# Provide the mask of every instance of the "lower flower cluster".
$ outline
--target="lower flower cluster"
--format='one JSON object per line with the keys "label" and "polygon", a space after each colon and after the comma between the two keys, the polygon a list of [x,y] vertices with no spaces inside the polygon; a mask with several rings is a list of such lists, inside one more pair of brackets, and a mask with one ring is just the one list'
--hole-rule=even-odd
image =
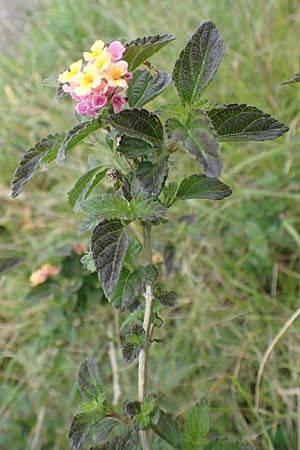
{"label": "lower flower cluster", "polygon": [[81,115],[86,115],[90,117],[97,117],[99,111],[103,108],[110,102],[115,112],[120,112],[126,102],[124,95],[128,87],[128,80],[132,78],[132,73],[128,71],[128,63],[121,58],[126,48],[118,41],[113,41],[107,48],[101,40],[97,40],[92,46],[89,53],[85,51],[83,55],[85,62],[81,59],[71,64],[69,68],[60,74],[58,78],[59,82],[63,85],[63,90],[71,95],[71,96],[77,103],[76,112]]}

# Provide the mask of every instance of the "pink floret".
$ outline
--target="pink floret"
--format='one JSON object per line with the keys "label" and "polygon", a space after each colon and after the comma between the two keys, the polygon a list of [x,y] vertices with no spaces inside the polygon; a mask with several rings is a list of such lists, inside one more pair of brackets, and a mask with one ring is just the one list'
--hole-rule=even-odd
{"label": "pink floret", "polygon": [[112,56],[112,62],[115,62],[121,59],[123,54],[125,50],[125,47],[118,41],[114,41],[109,45],[108,50]]}
{"label": "pink floret", "polygon": [[113,108],[115,113],[117,113],[121,111],[123,107],[126,102],[126,101],[123,96],[118,95],[114,95],[112,98],[112,102]]}

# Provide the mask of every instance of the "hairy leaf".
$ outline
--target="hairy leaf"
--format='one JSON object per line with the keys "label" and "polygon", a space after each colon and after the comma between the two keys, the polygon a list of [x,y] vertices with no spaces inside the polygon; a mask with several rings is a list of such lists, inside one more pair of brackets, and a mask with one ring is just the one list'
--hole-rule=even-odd
{"label": "hairy leaf", "polygon": [[141,162],[137,167],[135,171],[135,177],[139,180],[142,190],[152,196],[158,196],[160,193],[167,177],[168,173],[168,164],[167,160],[163,160],[155,163],[148,161]]}
{"label": "hairy leaf", "polygon": [[120,220],[105,220],[97,225],[92,234],[91,239],[91,248],[96,268],[104,293],[108,298],[118,282],[124,258],[128,245],[128,234],[126,229]]}
{"label": "hairy leaf", "polygon": [[144,140],[125,135],[122,135],[118,142],[117,149],[118,152],[123,154],[128,158],[134,158],[139,157],[148,156],[152,153],[154,149],[152,145]]}
{"label": "hairy leaf", "polygon": [[142,245],[138,240],[138,239],[134,237],[129,242],[129,243],[125,257],[125,262],[129,264],[130,265],[134,264],[138,255],[139,255],[142,249]]}
{"label": "hairy leaf", "polygon": [[207,113],[211,120],[217,132],[220,141],[254,140],[259,141],[270,140],[275,139],[290,129],[286,125],[255,107],[244,104],[229,104],[227,105],[223,105],[218,108],[210,109]]}
{"label": "hairy leaf", "polygon": [[177,297],[177,293],[173,291],[165,291],[161,289],[157,289],[155,293],[155,299],[157,299],[163,306],[170,307],[174,307],[176,303]]}
{"label": "hairy leaf", "polygon": [[66,154],[70,152],[89,135],[99,129],[103,127],[102,121],[98,118],[84,122],[80,123],[73,128],[68,132],[66,134],[64,139],[61,144],[57,154],[57,162],[62,163],[65,158]]}
{"label": "hairy leaf", "polygon": [[218,149],[219,145],[217,141],[217,134],[211,121],[206,112],[198,109],[194,110],[186,124],[184,125],[175,119],[168,119],[165,126],[168,139],[172,142],[178,142],[182,144],[183,148],[189,152],[203,167],[207,176],[213,178],[218,178],[222,168],[222,163],[219,157]]}
{"label": "hairy leaf", "polygon": [[78,375],[78,379],[77,377],[79,387],[83,395],[87,398],[91,400],[97,400],[98,398],[103,396],[104,392],[104,387],[100,376],[99,371],[97,364],[95,360],[91,358],[86,358],[80,365]]}
{"label": "hairy leaf", "polygon": [[209,82],[214,78],[215,74],[218,69],[223,57],[225,48],[222,38],[213,22],[209,21],[200,25],[194,33],[184,49],[182,50],[178,59],[175,64],[173,75],[173,79],[180,98],[183,104],[196,102],[200,95]]}
{"label": "hairy leaf", "polygon": [[220,439],[215,439],[211,441],[210,441],[208,445],[206,445],[204,450],[257,450],[254,446],[237,442],[222,438],[218,438]]}
{"label": "hairy leaf", "polygon": [[132,71],[149,58],[160,50],[166,45],[170,42],[175,39],[175,36],[171,34],[156,34],[158,35],[147,36],[138,38],[126,44],[126,49],[123,55],[123,59],[128,62],[128,70]]}
{"label": "hairy leaf", "polygon": [[24,262],[24,258],[22,257],[16,256],[12,256],[14,257],[0,258],[0,274],[1,274],[7,271],[15,268],[22,264]]}
{"label": "hairy leaf", "polygon": [[119,424],[118,420],[112,417],[106,417],[99,421],[95,426],[92,431],[91,438],[92,442],[97,445],[103,445],[107,440],[107,439],[115,426]]}
{"label": "hairy leaf", "polygon": [[176,198],[176,196],[178,188],[178,183],[174,181],[167,184],[163,187],[163,204],[168,208],[172,205]]}
{"label": "hairy leaf", "polygon": [[32,147],[25,153],[16,170],[12,184],[12,197],[14,198],[18,196],[24,189],[24,184],[31,179],[43,157],[48,154],[51,150],[57,153],[58,150],[65,136],[65,133],[58,133],[56,134],[47,136],[47,137],[42,139]]}
{"label": "hairy leaf", "polygon": [[183,444],[183,439],[177,423],[175,419],[172,415],[161,410],[160,409],[155,421],[153,421],[151,426],[154,432],[164,440],[171,445],[176,448],[180,449],[184,449]]}
{"label": "hairy leaf", "polygon": [[145,332],[141,324],[137,323],[133,325],[130,331],[126,336],[126,341],[123,347],[122,352],[124,360],[128,363],[132,363],[138,356],[145,342]]}
{"label": "hairy leaf", "polygon": [[155,114],[151,113],[144,109],[133,108],[131,109],[125,109],[119,113],[110,115],[109,121],[114,128],[119,132],[135,138],[138,138],[160,147],[163,143],[163,128],[159,118]]}
{"label": "hairy leaf", "polygon": [[135,415],[134,422],[135,426],[140,430],[148,430],[151,426],[153,421],[155,421],[156,417],[159,412],[157,405],[157,400],[155,395],[153,394],[149,394],[151,395],[146,396],[142,402],[141,404],[140,411]]}
{"label": "hairy leaf", "polygon": [[184,438],[185,448],[191,449],[195,449],[200,450],[203,446],[205,442],[205,438],[209,431],[209,413],[207,401],[203,399],[184,414],[184,423],[183,434]]}
{"label": "hairy leaf", "polygon": [[104,168],[102,164],[88,170],[84,175],[79,178],[72,189],[68,193],[68,201],[75,213],[79,212],[85,199],[87,198],[91,191],[96,185],[99,182],[105,177],[107,170],[108,169],[100,170]]}
{"label": "hairy leaf", "polygon": [[162,71],[158,74],[154,74],[148,70],[136,70],[133,75],[133,79],[129,81],[128,86],[127,94],[128,100],[130,107],[140,107],[153,99],[162,92],[170,85],[172,81],[172,76],[167,72]]}
{"label": "hairy leaf", "polygon": [[176,194],[175,199],[182,199],[180,200],[199,198],[215,200],[221,200],[231,195],[232,192],[230,188],[219,180],[215,178],[210,178],[203,174],[194,174],[183,180],[180,185]]}

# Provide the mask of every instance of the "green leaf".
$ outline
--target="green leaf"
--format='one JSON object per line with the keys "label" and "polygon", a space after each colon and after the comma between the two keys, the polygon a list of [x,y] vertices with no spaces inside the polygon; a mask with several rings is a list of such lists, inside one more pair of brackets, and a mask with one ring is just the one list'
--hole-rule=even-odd
{"label": "green leaf", "polygon": [[222,38],[213,22],[209,21],[200,25],[194,33],[184,49],[181,52],[177,61],[176,61],[173,73],[173,79],[180,98],[183,104],[196,102],[203,90],[214,77],[222,60],[224,54],[225,48]]}
{"label": "green leaf", "polygon": [[0,274],[1,274],[7,271],[15,268],[22,264],[24,262],[24,258],[22,257],[16,256],[12,256],[14,257],[0,258]]}
{"label": "green leaf", "polygon": [[189,449],[202,450],[205,443],[205,438],[209,431],[209,413],[207,401],[203,398],[201,401],[189,410],[184,414],[184,423],[183,432],[185,448]]}
{"label": "green leaf", "polygon": [[32,147],[25,153],[16,170],[12,184],[12,197],[15,198],[24,190],[24,184],[31,179],[43,157],[51,151],[58,153],[57,152],[65,136],[65,133],[58,133],[56,134],[47,136],[47,137],[42,139]]}
{"label": "green leaf", "polygon": [[163,143],[164,140],[163,135],[163,128],[158,116],[143,109],[133,108],[131,109],[126,109],[116,114],[111,114],[109,120],[111,124],[118,132],[126,134],[132,137],[141,139],[160,147]]}
{"label": "green leaf", "polygon": [[233,441],[223,438],[218,438],[220,439],[215,439],[211,441],[210,441],[208,445],[206,445],[204,450],[256,450],[254,446],[237,442]]}
{"label": "green leaf", "polygon": [[144,400],[142,402],[140,406],[140,412],[139,412],[135,415],[134,422],[138,429],[141,430],[147,430],[151,427],[152,423],[157,415],[159,411],[157,405],[157,400],[155,395],[151,394],[147,396],[146,396]]}
{"label": "green leaf", "polygon": [[156,289],[155,294],[155,299],[157,299],[163,306],[170,307],[174,307],[176,303],[177,297],[177,293],[174,291],[165,291],[159,288],[160,289]]}
{"label": "green leaf", "polygon": [[194,109],[185,125],[175,119],[167,119],[165,127],[167,135],[170,142],[181,143],[184,149],[188,151],[203,167],[207,176],[213,178],[218,178],[222,168],[222,163],[219,157],[218,149],[219,145],[217,141],[217,134],[211,121],[206,112],[199,109]]}
{"label": "green leaf", "polygon": [[103,194],[103,195],[92,198],[86,201],[83,206],[83,210],[88,216],[86,221],[86,225],[93,224],[98,220],[105,219],[122,219],[131,221],[136,220],[146,220],[150,221],[160,217],[166,214],[167,210],[159,201],[147,196],[137,198],[133,198],[130,202],[114,194]]}
{"label": "green leaf", "polygon": [[220,141],[233,141],[252,140],[261,141],[275,139],[290,129],[286,125],[255,107],[244,104],[229,104],[227,105],[223,105],[218,108],[210,109],[207,113],[211,120],[217,132]]}
{"label": "green leaf", "polygon": [[98,118],[80,123],[66,133],[65,137],[59,148],[57,155],[57,160],[60,164],[64,161],[66,154],[70,152],[88,136],[92,133],[103,127],[103,122]]}
{"label": "green leaf", "polygon": [[132,363],[138,356],[145,342],[145,331],[140,323],[135,323],[129,332],[126,336],[126,341],[122,348],[122,352],[124,360],[128,363]]}
{"label": "green leaf", "polygon": [[91,435],[91,439],[94,445],[103,445],[107,440],[107,439],[115,426],[119,424],[119,420],[116,419],[112,417],[106,417],[101,420],[93,427]]}
{"label": "green leaf", "polygon": [[91,400],[96,400],[96,401],[100,398],[102,399],[105,392],[103,384],[100,376],[98,367],[95,360],[91,358],[86,358],[80,365],[77,379],[80,390],[85,397]]}
{"label": "green leaf", "polygon": [[129,264],[129,265],[133,265],[135,262],[137,257],[140,253],[142,249],[142,245],[138,240],[138,239],[134,237],[129,242],[129,243],[125,257],[125,262]]}
{"label": "green leaf", "polygon": [[96,268],[105,296],[108,298],[117,284],[120,274],[124,258],[128,245],[128,234],[126,229],[120,220],[105,220],[97,225],[92,234],[91,239],[91,248]]}
{"label": "green leaf", "polygon": [[128,102],[131,107],[140,107],[153,99],[166,89],[170,85],[172,81],[172,76],[167,72],[163,71],[157,74],[152,73],[148,70],[137,70],[133,73],[133,77],[128,83],[128,88],[127,92]]}
{"label": "green leaf", "polygon": [[281,82],[281,85],[283,85],[295,83],[299,83],[300,81],[300,73],[297,73],[294,75],[288,80]]}
{"label": "green leaf", "polygon": [[93,273],[97,270],[96,269],[92,254],[91,252],[86,252],[81,258],[81,262],[89,272]]}
{"label": "green leaf", "polygon": [[167,184],[163,187],[163,192],[162,190],[163,196],[163,204],[168,208],[172,205],[176,198],[176,196],[178,188],[178,183],[174,181]]}
{"label": "green leaf", "polygon": [[135,302],[139,295],[143,294],[144,291],[147,284],[153,284],[157,277],[157,272],[154,266],[150,265],[145,267],[139,268],[131,272],[127,269],[123,268],[118,282],[110,297],[109,296],[109,301],[117,308],[121,308],[122,310],[126,308]]}
{"label": "green leaf", "polygon": [[79,178],[72,189],[68,193],[68,200],[69,204],[76,213],[79,212],[85,199],[87,198],[91,191],[96,185],[99,182],[104,178],[108,169],[100,171],[100,169],[103,169],[103,165],[101,164],[95,167],[94,167],[87,171],[84,175]]}
{"label": "green leaf", "polygon": [[105,450],[136,450],[139,442],[137,431],[134,429],[127,428],[127,430],[119,435],[114,437],[114,438],[108,446],[103,449]]}
{"label": "green leaf", "polygon": [[181,200],[199,198],[215,200],[221,200],[231,195],[232,192],[230,188],[219,180],[215,178],[209,178],[203,174],[194,174],[183,180],[180,185],[177,191],[175,199],[179,199]]}
{"label": "green leaf", "polygon": [[140,162],[135,171],[135,176],[139,181],[140,186],[144,192],[152,196],[158,196],[160,193],[163,187],[168,174],[168,164],[167,160],[163,160],[156,163],[153,163],[149,161]]}
{"label": "green leaf", "polygon": [[123,407],[124,413],[127,416],[133,418],[136,414],[140,413],[141,409],[141,402],[138,401],[134,401],[132,402],[128,400],[125,400]]}
{"label": "green leaf", "polygon": [[149,156],[154,150],[153,146],[147,142],[141,139],[125,135],[122,135],[118,141],[117,148],[117,152],[124,154],[128,158],[134,158],[138,157]]}
{"label": "green leaf", "polygon": [[125,45],[126,49],[123,55],[123,59],[128,62],[128,70],[132,71],[149,58],[163,48],[167,44],[175,39],[175,36],[171,34],[156,34],[158,35],[147,36],[138,38],[130,42]]}
{"label": "green leaf", "polygon": [[181,449],[186,449],[183,446],[183,439],[176,420],[172,415],[161,410],[159,410],[159,413],[154,420],[151,425],[152,430],[159,436],[169,444],[176,448]]}

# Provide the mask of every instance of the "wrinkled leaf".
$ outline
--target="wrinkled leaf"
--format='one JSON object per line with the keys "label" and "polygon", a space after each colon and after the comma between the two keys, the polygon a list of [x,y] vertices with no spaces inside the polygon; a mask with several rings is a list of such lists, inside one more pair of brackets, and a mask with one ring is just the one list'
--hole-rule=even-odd
{"label": "wrinkled leaf", "polygon": [[161,146],[164,140],[163,135],[163,128],[158,116],[143,109],[134,108],[130,109],[126,109],[118,113],[110,115],[109,121],[114,128],[119,132],[135,138],[139,138],[157,146]]}
{"label": "wrinkled leaf", "polygon": [[65,158],[66,154],[70,152],[80,143],[88,136],[92,133],[103,127],[102,121],[98,118],[80,123],[73,128],[68,132],[66,133],[65,137],[60,146],[57,155],[57,162],[62,163]]}
{"label": "wrinkled leaf", "polygon": [[170,142],[181,143],[184,149],[188,151],[203,167],[207,176],[213,178],[217,178],[221,172],[222,166],[218,151],[219,145],[217,139],[217,134],[211,121],[206,112],[198,109],[194,110],[186,124],[184,125],[175,119],[168,119],[165,126],[167,135]]}
{"label": "wrinkled leaf", "polygon": [[80,365],[77,379],[80,390],[85,397],[91,400],[97,400],[98,398],[103,396],[104,392],[104,387],[100,376],[99,371],[97,364],[95,360],[91,358],[86,358]]}
{"label": "wrinkled leaf", "polygon": [[212,123],[216,130],[220,141],[254,140],[259,141],[270,140],[275,139],[290,129],[286,125],[255,107],[244,104],[229,104],[216,108],[210,109],[207,113],[212,122]]}
{"label": "wrinkled leaf", "polygon": [[96,167],[94,167],[87,171],[84,175],[79,178],[72,189],[68,193],[68,200],[69,204],[76,213],[80,211],[83,202],[87,198],[91,191],[91,187],[95,187],[96,183],[100,182],[106,175],[107,169],[100,171],[103,167],[103,165],[99,165]]}
{"label": "wrinkled leaf", "polygon": [[105,220],[97,225],[92,234],[91,239],[91,248],[96,268],[104,293],[108,298],[118,282],[124,258],[128,245],[128,234],[126,229],[120,220]]}
{"label": "wrinkled leaf", "polygon": [[177,297],[177,293],[173,291],[166,291],[159,289],[155,291],[155,299],[157,299],[163,306],[170,307],[174,307],[176,303]]}
{"label": "wrinkled leaf", "polygon": [[161,410],[160,409],[155,421],[153,421],[151,427],[155,433],[168,443],[174,447],[180,449],[184,449],[183,444],[183,439],[177,423],[175,419],[172,415]]}
{"label": "wrinkled leaf", "polygon": [[139,255],[142,249],[142,245],[138,240],[138,239],[134,237],[129,242],[129,243],[125,257],[125,262],[129,264],[130,265],[134,264],[138,255]]}
{"label": "wrinkled leaf", "polygon": [[135,415],[134,422],[136,426],[139,430],[148,430],[151,426],[156,417],[159,412],[157,405],[157,400],[155,395],[153,394],[149,394],[151,395],[146,396],[142,402],[140,408],[140,412],[139,412]]}
{"label": "wrinkled leaf", "polygon": [[140,182],[140,184],[144,192],[145,192],[152,196],[158,196],[160,193],[167,177],[168,173],[168,164],[167,160],[163,160],[155,163],[148,161],[141,162],[137,167],[135,171],[135,176]]}
{"label": "wrinkled leaf", "polygon": [[173,79],[180,98],[183,104],[196,102],[203,90],[214,77],[223,58],[225,47],[222,38],[213,22],[209,21],[200,25],[194,33],[184,49],[181,52],[177,61],[176,61],[173,73]]}
{"label": "wrinkled leaf", "polygon": [[126,336],[126,340],[123,346],[122,351],[123,356],[124,360],[128,363],[132,363],[138,356],[145,342],[145,331],[140,323],[135,323],[129,332]]}
{"label": "wrinkled leaf", "polygon": [[124,155],[128,158],[134,158],[139,157],[148,156],[152,153],[154,149],[152,145],[142,139],[131,137],[132,136],[122,135],[118,142],[117,149],[118,152]]}
{"label": "wrinkled leaf", "polygon": [[175,39],[175,36],[171,34],[156,34],[158,35],[147,36],[138,38],[126,44],[126,49],[123,55],[123,59],[128,62],[128,70],[132,71],[149,58],[160,50],[166,45],[170,42]]}
{"label": "wrinkled leaf", "polygon": [[209,413],[207,401],[203,399],[194,406],[183,415],[184,419],[184,425],[183,429],[184,443],[186,448],[200,450],[203,446],[205,442],[205,438],[209,431]]}
{"label": "wrinkled leaf", "polygon": [[61,144],[64,139],[65,135],[64,133],[58,133],[56,134],[47,136],[47,137],[42,139],[32,147],[25,153],[16,170],[12,184],[12,197],[14,198],[18,196],[24,189],[24,184],[31,179],[43,157],[52,151],[56,154]]}
{"label": "wrinkled leaf", "polygon": [[176,198],[181,200],[199,198],[215,200],[221,200],[231,195],[232,192],[230,188],[219,180],[215,178],[209,178],[203,174],[194,174],[183,180],[180,185],[176,194],[175,200]]}
{"label": "wrinkled leaf", "polygon": [[130,107],[140,107],[153,99],[162,92],[170,85],[172,81],[172,76],[167,72],[162,71],[158,74],[154,74],[148,70],[136,70],[133,75],[133,79],[129,81],[128,86],[127,94],[128,100]]}

